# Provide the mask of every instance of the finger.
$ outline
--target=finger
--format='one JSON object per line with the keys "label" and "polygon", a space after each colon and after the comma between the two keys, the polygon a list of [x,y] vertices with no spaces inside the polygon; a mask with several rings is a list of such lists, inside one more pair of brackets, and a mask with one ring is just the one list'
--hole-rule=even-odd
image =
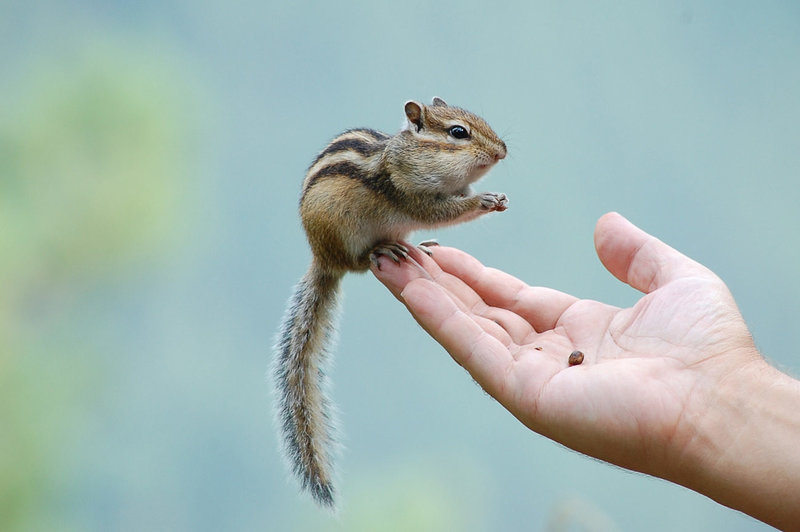
{"label": "finger", "polygon": [[513,276],[493,268],[487,268],[476,259],[468,254],[455,248],[440,247],[435,250],[433,258],[443,271],[459,278],[471,288],[484,301],[491,306],[508,310],[526,320],[537,332],[553,329],[564,311],[577,301],[575,297],[553,289],[541,287],[532,287]]}
{"label": "finger", "polygon": [[594,236],[596,250],[601,261],[611,274],[639,291],[648,293],[674,280],[689,277],[715,277],[711,271],[664,243],[635,226],[626,219],[617,213],[608,213],[598,220]]}
{"label": "finger", "polygon": [[425,279],[416,279],[408,283],[400,295],[417,321],[428,333],[448,351],[455,361],[465,368],[482,387],[491,395],[500,400],[505,389],[505,379],[514,360],[508,348],[461,309],[451,298],[444,288],[433,282]]}
{"label": "finger", "polygon": [[426,254],[420,252],[412,246],[407,246],[409,250],[409,255],[408,259],[397,263],[382,256],[377,258],[377,266],[373,263],[371,270],[377,279],[383,283],[395,297],[401,300],[400,293],[407,284],[414,279],[423,278],[431,279],[431,274],[427,271],[426,267],[437,272],[441,272],[441,270],[435,262],[431,260]]}
{"label": "finger", "polygon": [[[489,306],[481,300],[478,304],[469,309],[471,314],[484,320],[503,331],[503,335],[494,334],[505,346],[510,348],[514,345],[521,345],[530,341],[531,336],[536,333],[533,327],[523,318],[516,314],[505,309],[501,309]],[[485,326],[486,330],[491,332],[492,328],[489,326]]]}
{"label": "finger", "polygon": [[[429,268],[433,280],[454,296],[461,309],[469,314],[483,318],[501,328],[505,334],[493,334],[507,346],[513,343],[519,344],[524,342],[534,330],[528,321],[515,313],[504,308],[499,308],[489,304],[471,287],[460,278],[442,270],[438,263],[435,263],[435,258],[442,249],[437,247],[433,253],[433,261],[437,266]],[[486,326],[485,329],[489,332],[495,331],[496,327]]]}
{"label": "finger", "polygon": [[438,264],[427,254],[409,246],[409,260],[397,263],[393,261],[380,259],[380,268],[373,267],[372,270],[378,279],[382,281],[399,300],[403,288],[411,281],[418,278],[431,279],[444,288],[462,311],[470,315],[474,315],[474,319],[482,318],[481,323],[485,330],[494,336],[504,344],[508,346],[514,343],[521,343],[533,332],[531,326],[522,318],[504,309],[496,309],[489,306],[467,285],[459,279],[442,271]]}

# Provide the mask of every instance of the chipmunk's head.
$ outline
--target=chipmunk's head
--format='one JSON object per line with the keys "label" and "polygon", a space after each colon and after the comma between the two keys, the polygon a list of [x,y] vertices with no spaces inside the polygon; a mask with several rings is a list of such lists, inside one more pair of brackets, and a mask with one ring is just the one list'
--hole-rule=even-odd
{"label": "chipmunk's head", "polygon": [[415,161],[419,168],[418,178],[429,180],[432,187],[438,191],[449,193],[459,193],[485,174],[493,165],[506,156],[507,150],[506,145],[482,118],[461,108],[450,106],[441,98],[435,97],[430,105],[424,105],[412,100],[405,104],[406,125],[400,136],[406,140],[409,148],[416,150]]}

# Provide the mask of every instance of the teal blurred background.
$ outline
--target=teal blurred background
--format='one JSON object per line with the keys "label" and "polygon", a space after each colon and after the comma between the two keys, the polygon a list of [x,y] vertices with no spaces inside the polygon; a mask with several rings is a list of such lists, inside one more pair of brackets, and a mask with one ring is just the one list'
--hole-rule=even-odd
{"label": "teal blurred background", "polygon": [[478,389],[371,275],[349,276],[332,379],[346,440],[339,463],[342,509],[335,519],[298,495],[277,454],[267,373],[272,340],[287,297],[310,259],[296,211],[300,183],[308,163],[330,138],[347,127],[368,126],[392,132],[401,126],[404,101],[437,96],[484,116],[507,141],[510,154],[481,185],[510,195],[509,211],[423,237],[437,237],[529,282],[620,305],[630,304],[637,295],[607,274],[594,255],[591,235],[596,218],[612,209],[716,271],[730,286],[763,354],[790,374],[800,371],[800,245],[800,5],[792,2],[565,2],[355,3],[12,1],[0,5],[0,531],[247,531],[768,530],[765,526],[690,491],[584,458],[528,431]]}

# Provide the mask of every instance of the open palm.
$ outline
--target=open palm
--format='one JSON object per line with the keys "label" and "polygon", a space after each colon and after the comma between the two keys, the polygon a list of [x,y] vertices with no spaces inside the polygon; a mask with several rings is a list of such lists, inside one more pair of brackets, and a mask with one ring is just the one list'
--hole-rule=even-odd
{"label": "open palm", "polygon": [[[748,331],[726,286],[712,272],[612,213],[599,220],[594,238],[598,255],[611,274],[645,294],[633,307],[623,309],[590,300],[583,300],[548,288],[532,287],[501,271],[486,267],[470,256],[453,248],[435,247],[431,257],[414,249],[411,261],[396,264],[384,260],[374,272],[410,310],[417,320],[486,390],[528,427],[569,447],[620,466],[668,478],[696,436],[695,423],[714,399],[714,390],[756,357]],[[583,364],[569,367],[568,358],[573,349],[584,353]]]}

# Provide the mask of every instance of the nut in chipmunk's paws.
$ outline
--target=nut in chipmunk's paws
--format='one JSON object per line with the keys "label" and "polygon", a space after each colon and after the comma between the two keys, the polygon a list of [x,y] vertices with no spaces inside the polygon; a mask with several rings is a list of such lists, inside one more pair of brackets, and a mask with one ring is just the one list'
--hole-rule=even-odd
{"label": "nut in chipmunk's paws", "polygon": [[500,212],[507,209],[508,201],[506,195],[501,193],[482,193],[480,196],[481,208],[490,211],[495,211]]}

